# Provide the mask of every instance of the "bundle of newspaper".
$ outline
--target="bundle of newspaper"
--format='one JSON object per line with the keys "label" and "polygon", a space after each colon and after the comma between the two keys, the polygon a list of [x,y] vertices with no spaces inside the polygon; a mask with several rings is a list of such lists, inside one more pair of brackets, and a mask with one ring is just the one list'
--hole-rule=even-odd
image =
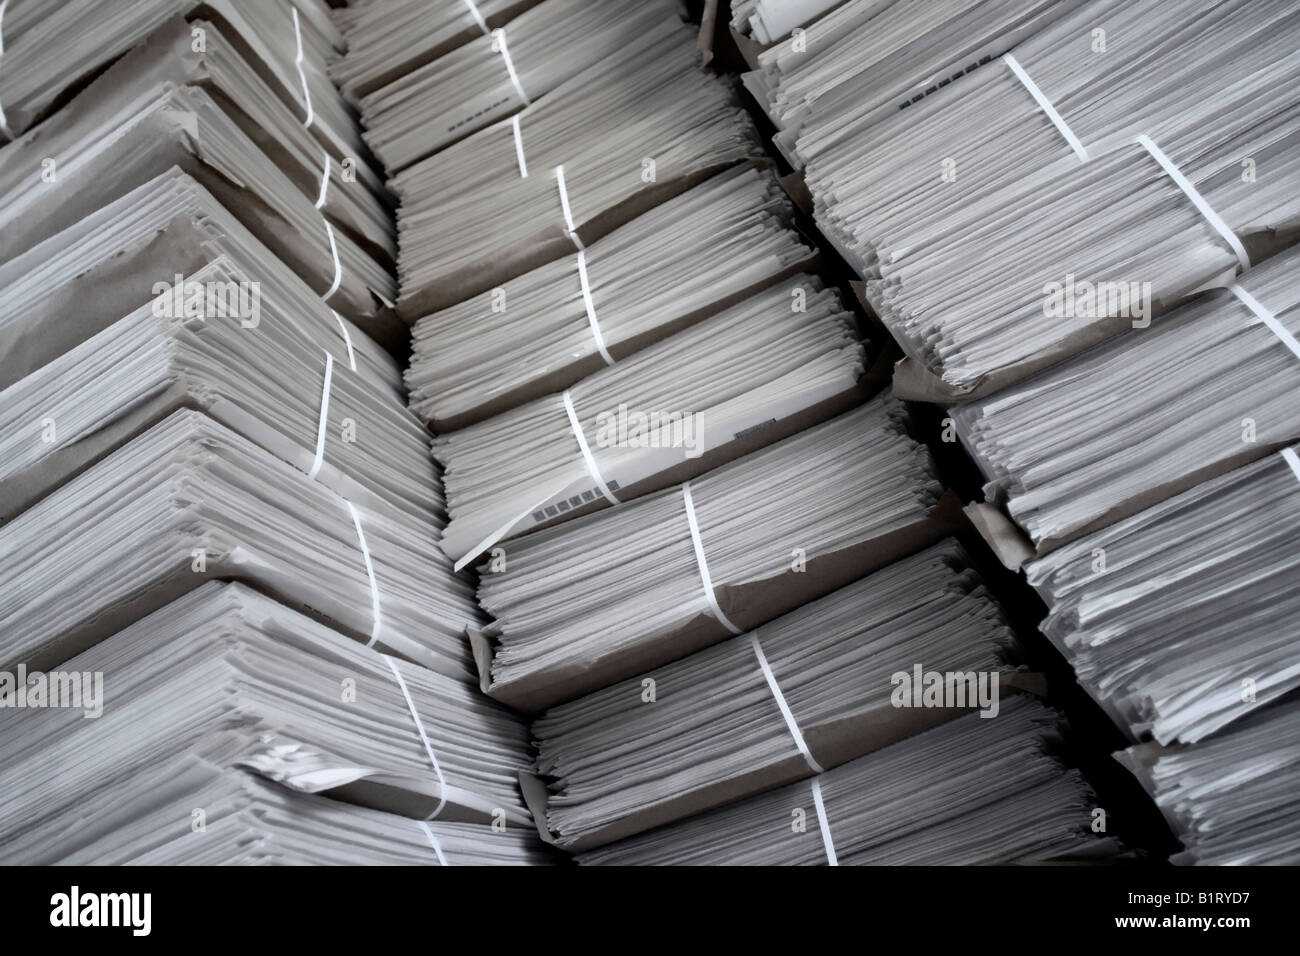
{"label": "bundle of newspaper", "polygon": [[1252,268],[1232,287],[1203,295],[1146,326],[1136,328],[990,396],[951,410],[958,435],[986,477],[985,498],[1002,503],[1038,549],[1046,550],[1278,448],[1300,440],[1300,251],[1299,247]]}
{"label": "bundle of newspaper", "polygon": [[687,28],[670,16],[657,17],[626,44],[509,119],[498,122],[398,174],[393,184],[402,201],[398,212],[400,311],[408,320],[455,303],[556,258],[567,257],[629,219],[731,165],[764,156],[753,125],[726,83],[698,68]]}
{"label": "bundle of newspaper", "polygon": [[450,521],[442,538],[442,549],[462,567],[503,539],[633,499],[691,477],[840,412],[860,400],[865,351],[837,295],[810,275],[798,275],[586,378],[574,386],[433,440],[433,454],[442,463]]}
{"label": "bundle of newspaper", "polygon": [[[835,4],[820,0],[780,3],[758,0],[750,20],[757,42],[773,44],[802,23],[805,27],[790,39],[757,54],[757,69],[742,78],[777,128],[772,144],[797,168],[832,144],[847,140],[851,146],[866,145],[875,134],[867,129],[956,81],[1079,6],[1063,0],[971,0],[940,4],[917,4],[894,0],[853,0]],[[926,156],[926,170],[933,166],[934,156]]]}
{"label": "bundle of newspaper", "polygon": [[[1008,662],[1016,644],[997,606],[952,538],[736,638],[547,711],[531,727],[538,744],[538,771],[552,780],[544,814],[533,808],[559,846],[585,850],[838,765],[978,706],[987,718],[999,715],[999,692],[1014,675]],[[925,707],[912,709],[925,686]]]}
{"label": "bundle of newspaper", "polygon": [[[239,289],[233,317],[241,323],[257,323],[264,299],[303,326],[334,337],[345,350],[347,363],[397,400],[403,400],[400,370],[393,358],[351,321],[331,309],[304,279],[283,263],[206,190],[187,175],[173,168],[47,239],[28,252],[0,265],[0,388],[6,387],[49,363],[145,304],[157,303],[161,312],[173,308],[176,290],[184,291],[184,279],[220,256],[256,285]],[[377,314],[365,327],[394,342],[393,329],[406,327],[389,315],[389,324],[376,325]],[[232,298],[225,296],[225,312],[231,313]],[[187,311],[194,297],[182,296]]]}
{"label": "bundle of newspaper", "polygon": [[[112,69],[55,116],[4,149],[6,176],[0,176],[0,260],[9,260],[79,222],[143,184],[176,168],[188,173],[336,309],[363,323],[398,292],[388,265],[396,248],[381,208],[374,200],[363,224],[359,207],[342,217],[364,231],[358,240],[345,228],[335,229],[322,207],[330,201],[324,151],[317,152],[315,188],[300,189],[201,85],[177,85],[172,77],[155,78],[151,74],[164,51],[147,46]],[[353,183],[346,193],[365,193]]]}
{"label": "bundle of newspaper", "polygon": [[[80,88],[160,26],[177,17],[214,24],[246,52],[252,69],[315,130],[323,143],[360,143],[352,116],[328,77],[326,65],[342,47],[343,39],[330,21],[328,10],[322,0],[274,0],[250,4],[231,0],[120,0],[108,5],[96,0],[66,0],[57,4],[10,0],[0,21],[4,67],[0,80],[0,134],[12,140],[61,107]],[[192,43],[199,47],[207,40],[203,28],[196,22],[192,29]],[[350,155],[359,155],[355,146],[349,147]]]}
{"label": "bundle of newspaper", "polygon": [[615,509],[520,538],[494,554],[484,566],[478,594],[482,606],[497,619],[491,630],[472,636],[485,690],[514,707],[536,710],[627,678],[759,625],[940,539],[948,524],[928,451],[907,435],[905,409],[892,399],[881,398],[715,470],[699,479]]}
{"label": "bundle of newspaper", "polygon": [[1294,582],[1300,570],[1300,460],[1292,448],[1209,481],[1028,563],[1026,573],[1051,610],[1041,629],[1069,659],[1082,684],[1135,741],[1150,735],[1161,743],[1198,741],[1300,686],[1296,649],[1300,610]]}
{"label": "bundle of newspaper", "polygon": [[93,810],[47,817],[18,832],[0,852],[0,857],[15,865],[152,866],[199,865],[338,865],[467,866],[546,865],[554,861],[532,831],[522,826],[495,827],[482,823],[425,821],[287,789],[249,773],[221,768],[200,755],[191,755],[158,768],[145,767],[96,791]]}
{"label": "bundle of newspaper", "polygon": [[186,409],[175,412],[0,527],[0,662],[38,668],[61,662],[212,578],[244,580],[329,622],[334,629],[463,681],[473,672],[463,628],[481,619],[469,582],[455,575],[439,550],[437,522],[379,499],[356,504],[199,412]]}
{"label": "bundle of newspaper", "polygon": [[[111,796],[113,787],[141,772],[178,769],[197,758],[226,770],[245,769],[301,793],[329,793],[371,807],[411,817],[531,826],[515,777],[528,763],[528,730],[518,718],[463,683],[368,649],[242,585],[211,582],[46,673],[30,673],[4,694],[10,707],[0,706],[0,775],[7,798],[0,812],[0,858],[11,864],[28,852],[65,853],[59,841],[22,850],[32,827],[62,821],[65,830],[103,827],[100,818],[121,813]],[[132,829],[149,814],[128,803]],[[168,829],[188,824],[191,808],[185,807]],[[80,823],[69,829],[69,815]]]}
{"label": "bundle of newspaper", "polygon": [[792,211],[774,175],[743,166],[720,175],[637,218],[567,259],[557,260],[452,307],[420,319],[414,324],[411,363],[405,374],[412,409],[436,431],[455,430],[577,382],[585,376],[714,313],[811,264],[815,253],[790,226]]}
{"label": "bundle of newspaper", "polygon": [[[807,182],[823,232],[865,278],[867,297],[911,358],[900,369],[897,387],[901,396],[948,402],[983,395],[1119,332],[1134,318],[1149,319],[1206,287],[1219,285],[1292,242],[1300,225],[1300,166],[1294,145],[1300,138],[1300,69],[1293,55],[1300,18],[1292,3],[1233,0],[1204,9],[1190,21],[1182,9],[1159,3],[1093,0],[1015,46],[1010,57],[987,65],[867,129],[833,118],[824,143],[808,150]],[[1017,263],[1013,270],[976,270],[971,263]],[[1080,291],[1063,301],[1058,290],[1071,284]],[[1116,69],[1116,58],[1142,68]],[[1100,297],[1083,294],[1084,287],[1105,290]]]}
{"label": "bundle of newspaper", "polygon": [[346,55],[330,65],[330,73],[345,96],[354,100],[394,81],[404,75],[505,24],[542,0],[353,0],[349,4],[332,11],[332,16],[346,43]]}
{"label": "bundle of newspaper", "polygon": [[440,482],[429,454],[429,436],[416,419],[364,369],[353,371],[344,339],[323,324],[298,321],[267,288],[249,280],[222,257],[164,293],[0,393],[0,516],[8,519],[180,407],[198,408],[355,503],[387,505],[439,526],[444,523]]}
{"label": "bundle of newspaper", "polygon": [[551,94],[559,86],[602,59],[634,44],[643,34],[678,14],[673,0],[606,0],[598,5],[581,0],[546,0],[498,28],[398,78],[360,100],[365,139],[389,171],[398,171],[456,141]]}
{"label": "bundle of newspaper", "polygon": [[958,865],[1105,859],[1121,849],[1115,841],[1092,832],[1094,798],[1081,774],[1064,766],[1054,754],[1064,722],[1056,712],[1022,694],[1007,700],[995,721],[970,714],[811,778],[579,855],[579,862],[589,865]]}
{"label": "bundle of newspaper", "polygon": [[1300,862],[1300,702],[1291,700],[1252,715],[1219,735],[1198,743],[1164,748],[1152,743],[1135,746],[1116,755],[1118,760],[1134,773],[1156,802],[1186,849],[1171,859],[1179,865],[1295,865]]}

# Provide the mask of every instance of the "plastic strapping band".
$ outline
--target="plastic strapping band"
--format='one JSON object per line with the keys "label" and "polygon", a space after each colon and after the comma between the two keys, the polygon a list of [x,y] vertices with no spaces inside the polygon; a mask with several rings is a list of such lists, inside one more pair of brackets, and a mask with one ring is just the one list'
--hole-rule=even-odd
{"label": "plastic strapping band", "polygon": [[426,733],[414,701],[397,665],[396,659],[389,655],[383,655],[388,662],[397,683],[405,699],[419,736],[437,777],[439,788],[439,802],[436,809],[424,819],[431,820],[437,817],[446,803],[446,782],[435,753]]}
{"label": "plastic strapping band", "polygon": [[1235,282],[1230,288],[1231,292],[1279,339],[1296,357],[1300,359],[1300,343],[1285,326],[1250,293]]}
{"label": "plastic strapping band", "polygon": [[579,250],[577,254],[577,265],[581,286],[582,294],[593,338],[600,354],[607,365],[614,365],[615,361],[606,348],[599,326],[590,287],[588,271],[586,265],[585,250]]}
{"label": "plastic strapping band", "polygon": [[724,613],[717,602],[708,568],[697,520],[689,481],[682,485],[685,508],[698,568],[706,598],[715,617],[721,623],[732,633],[738,635],[744,632],[734,625]]}
{"label": "plastic strapping band", "polygon": [[333,263],[334,273],[332,284],[322,296],[322,300],[328,300],[337,290],[341,284],[342,272],[334,232],[328,220],[324,220]]}
{"label": "plastic strapping band", "polygon": [[304,127],[311,127],[314,117],[308,84],[303,66],[304,55],[298,8],[292,7],[292,15],[295,32],[297,49],[296,53],[295,66],[300,77],[306,105],[306,117],[303,122]]}
{"label": "plastic strapping band", "polygon": [[620,504],[619,500],[614,496],[602,478],[594,457],[590,449],[577,416],[571,397],[570,392],[567,388],[562,394],[563,403],[573,432],[577,440],[589,473],[596,483],[603,496],[613,505]]}
{"label": "plastic strapping band", "polygon": [[582,251],[585,247],[576,232],[571,212],[564,173],[564,167],[562,163],[555,168],[555,173],[566,229],[570,238],[578,250]]}
{"label": "plastic strapping band", "polygon": [[[7,124],[7,120],[4,112],[2,104],[0,104],[0,133],[3,133],[7,138],[11,140],[15,138]],[[0,59],[2,59],[4,51],[3,40],[3,17],[8,0],[0,0]]]}
{"label": "plastic strapping band", "polygon": [[1291,468],[1298,480],[1300,480],[1300,458],[1292,448],[1285,448],[1280,451],[1284,459]]}
{"label": "plastic strapping band", "polygon": [[488,34],[490,32],[484,17],[483,17],[474,0],[464,0],[464,2],[475,21],[484,34]]}
{"label": "plastic strapping band", "polygon": [[1147,150],[1192,202],[1201,214],[1228,244],[1235,254],[1242,270],[1250,269],[1251,263],[1248,253],[1236,235],[1159,147],[1145,134],[1137,136],[1136,141]]}
{"label": "plastic strapping band", "polygon": [[371,591],[372,603],[372,617],[373,621],[371,634],[367,646],[373,646],[377,640],[382,628],[382,621],[380,596],[371,558],[369,553],[359,515],[352,503],[345,499],[356,530]]}
{"label": "plastic strapping band", "polygon": [[812,755],[805,741],[792,712],[781,690],[759,641],[757,629],[750,632],[750,642],[763,676],[800,753],[805,759],[814,774],[821,774],[824,770]]}
{"label": "plastic strapping band", "polygon": [[327,430],[327,420],[332,378],[333,362],[332,354],[326,351],[325,356],[326,360],[319,419],[314,462],[308,474],[308,478],[315,479],[323,463]]}
{"label": "plastic strapping band", "polygon": [[814,776],[811,780],[811,788],[818,819],[819,826],[829,866],[838,866],[837,859],[822,796],[819,777]]}
{"label": "plastic strapping band", "polygon": [[337,322],[346,345],[349,361],[351,371],[357,372],[355,357],[349,332],[343,319],[336,311],[331,308],[330,310]]}
{"label": "plastic strapping band", "polygon": [[1008,53],[1003,56],[1004,61],[1025,87],[1045,114],[1074,151],[1081,161],[1085,162],[1090,159],[1085,147],[1040,89],[1028,75],[1012,54]]}
{"label": "plastic strapping band", "polygon": [[425,821],[417,821],[423,830],[428,840],[432,847],[441,866],[448,866],[450,865],[444,856],[439,842],[429,826]]}
{"label": "plastic strapping band", "polygon": [[510,79],[523,103],[527,105],[532,105],[530,100],[523,89],[508,49],[506,36],[504,28],[498,28],[491,32],[506,66]]}
{"label": "plastic strapping band", "polygon": [[522,138],[519,114],[515,114],[512,118],[512,124],[517,160],[521,178],[527,178],[528,174]]}
{"label": "plastic strapping band", "polygon": [[314,207],[319,211],[325,205],[326,201],[331,169],[331,157],[327,151],[325,157],[324,171],[322,177],[319,195]]}

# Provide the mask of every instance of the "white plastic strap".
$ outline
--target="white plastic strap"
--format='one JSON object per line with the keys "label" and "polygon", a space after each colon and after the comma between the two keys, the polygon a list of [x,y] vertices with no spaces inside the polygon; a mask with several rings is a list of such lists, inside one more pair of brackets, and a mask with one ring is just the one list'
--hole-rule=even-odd
{"label": "white plastic strap", "polygon": [[577,416],[571,397],[570,391],[566,389],[562,394],[563,403],[573,432],[577,440],[589,473],[596,483],[598,488],[606,499],[612,504],[616,505],[620,503],[605,483],[590,449]]}
{"label": "white plastic strap", "polygon": [[320,409],[314,462],[308,474],[308,478],[315,479],[323,463],[327,430],[327,420],[332,378],[333,360],[332,354],[326,351],[325,355],[326,361],[324,373],[324,379]]}
{"label": "white plastic strap", "polygon": [[464,2],[475,21],[484,34],[488,34],[490,32],[485,19],[479,10],[474,0],[464,0]]}
{"label": "white plastic strap", "polygon": [[326,230],[333,263],[334,273],[332,284],[326,292],[322,295],[322,299],[327,301],[337,290],[341,283],[341,268],[334,231],[328,220],[323,220]]}
{"label": "white plastic strap", "polygon": [[581,286],[581,290],[593,338],[599,352],[607,365],[614,365],[615,361],[606,348],[599,326],[592,296],[586,263],[585,250],[580,249],[577,254],[577,265]]}
{"label": "white plastic strap", "polygon": [[430,820],[436,818],[446,804],[446,784],[444,776],[413,699],[401,674],[395,658],[389,655],[383,655],[388,662],[397,683],[405,699],[419,736],[437,777],[439,789],[439,804],[425,819]]}
{"label": "white plastic strap", "polygon": [[326,202],[331,170],[331,157],[327,151],[324,156],[325,160],[324,167],[318,199],[315,204],[315,208],[318,210],[322,209]]}
{"label": "white plastic strap", "polygon": [[308,84],[303,66],[304,60],[304,54],[298,8],[292,7],[292,13],[297,47],[295,65],[301,82],[305,100],[306,110],[306,117],[303,123],[304,127],[311,127],[314,117]]}
{"label": "white plastic strap", "polygon": [[1300,359],[1300,343],[1281,322],[1250,293],[1235,282],[1229,289],[1267,327],[1296,357]]}
{"label": "white plastic strap", "polygon": [[818,819],[819,826],[829,866],[838,866],[837,859],[822,796],[819,777],[814,776],[811,780],[811,788]]}
{"label": "white plastic strap", "polygon": [[694,507],[690,484],[688,480],[682,485],[685,508],[698,567],[705,595],[711,610],[717,620],[721,623],[733,634],[739,635],[744,632],[729,620],[717,602],[708,568]]}
{"label": "white plastic strap", "polygon": [[517,160],[521,178],[527,178],[528,174],[526,161],[522,138],[519,113],[511,117]]}
{"label": "white plastic strap", "polygon": [[1298,480],[1300,480],[1300,458],[1292,448],[1285,448],[1281,450],[1282,456],[1292,470]]}
{"label": "white plastic strap", "polygon": [[585,248],[576,231],[571,211],[564,173],[564,167],[562,163],[555,168],[555,175],[566,229],[571,240],[579,251]]}
{"label": "white plastic strap", "polygon": [[491,34],[504,61],[511,81],[524,105],[532,105],[530,100],[523,89],[508,49],[506,36],[504,28],[496,28]]}
{"label": "white plastic strap", "polygon": [[1010,52],[1003,56],[1003,60],[1021,82],[1081,161],[1085,162],[1090,159],[1085,147],[1051,103]]}
{"label": "white plastic strap", "polygon": [[423,830],[429,842],[430,843],[441,866],[446,866],[450,865],[444,856],[439,842],[429,826],[425,821],[417,821]]}
{"label": "white plastic strap", "polygon": [[[0,104],[0,130],[7,138],[11,140],[15,138],[8,125],[2,104]],[[0,59],[2,59],[4,51],[3,40],[3,17],[8,0],[0,0]]]}
{"label": "white plastic strap", "polygon": [[1203,216],[1228,244],[1235,254],[1243,271],[1250,268],[1251,262],[1245,248],[1236,235],[1158,146],[1147,135],[1139,135],[1136,139],[1156,160],[1162,168],[1187,196]]}
{"label": "white plastic strap", "polygon": [[814,774],[821,774],[824,770],[812,755],[795,720],[794,716],[784,696],[762,649],[758,636],[758,630],[750,631],[750,642],[763,676],[800,753],[805,759]]}
{"label": "white plastic strap", "polygon": [[337,322],[346,345],[349,361],[351,371],[356,372],[357,370],[355,357],[350,336],[345,323],[341,316],[335,310],[329,309]]}
{"label": "white plastic strap", "polygon": [[359,515],[352,503],[345,499],[356,530],[371,591],[372,603],[372,630],[367,646],[373,646],[377,640],[382,628],[382,621],[380,596],[371,558],[366,542]]}

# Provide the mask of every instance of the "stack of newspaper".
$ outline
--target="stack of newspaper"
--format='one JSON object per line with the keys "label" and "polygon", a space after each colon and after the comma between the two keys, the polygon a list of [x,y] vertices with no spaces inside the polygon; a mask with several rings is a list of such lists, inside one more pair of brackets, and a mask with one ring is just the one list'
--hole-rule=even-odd
{"label": "stack of newspaper", "polygon": [[596,62],[635,43],[643,33],[653,30],[676,15],[673,0],[605,0],[597,5],[581,0],[545,0],[500,27],[484,33],[472,41],[402,75],[361,99],[366,140],[389,171],[394,172],[540,99]]}
{"label": "stack of newspaper", "polygon": [[619,507],[510,541],[483,563],[478,598],[496,622],[476,640],[476,653],[486,689],[503,702],[525,709],[538,709],[640,673],[769,620],[941,538],[944,528],[939,485],[928,451],[906,434],[907,414],[897,401],[881,398],[683,484]]}
{"label": "stack of newspaper", "polygon": [[[822,230],[867,281],[867,297],[911,358],[900,371],[900,394],[935,401],[983,395],[1124,329],[1137,312],[1156,315],[1205,287],[1219,285],[1293,241],[1300,212],[1295,142],[1300,135],[1294,43],[1300,24],[1293,3],[1232,0],[1187,11],[1155,0],[1093,0],[1085,4],[992,3],[946,6],[941,14],[924,5],[847,3],[810,27],[803,56],[781,44],[764,55],[768,107],[787,131],[801,130],[797,146]],[[860,94],[857,73],[902,64],[918,93],[885,101]],[[1122,289],[1125,294],[1052,302],[1053,290],[1072,282]],[[896,54],[862,57],[862,42],[896,44]],[[1012,263],[1017,268],[969,271],[952,263]],[[958,29],[967,14],[979,29]]]}
{"label": "stack of newspaper", "polygon": [[1288,450],[1209,481],[1064,546],[1026,565],[1026,573],[1051,610],[1042,628],[1074,666],[1080,681],[1135,741],[1149,735],[1162,743],[1198,741],[1300,686],[1295,637],[1300,625],[1300,604],[1294,586],[1300,563],[1300,457]]}
{"label": "stack of newspaper", "polygon": [[344,44],[322,0],[247,3],[138,0],[108,6],[3,3],[0,180],[0,584],[0,779],[9,798],[0,814],[0,858],[19,863],[530,863],[547,861],[517,781],[531,762],[525,723],[480,693],[465,627],[483,623],[470,576],[457,574],[439,544],[447,512],[428,433],[408,408],[399,365],[387,348],[403,347],[408,333],[394,311],[396,245],[390,194],[370,161],[351,107],[326,74]]}
{"label": "stack of newspaper", "polygon": [[[544,820],[556,843],[572,850],[605,843],[819,771],[886,745],[972,707],[997,718],[1015,644],[998,608],[951,538],[736,638],[549,710],[533,723],[540,773],[552,779]],[[952,682],[952,695],[914,709],[912,688],[917,670]]]}
{"label": "stack of newspaper", "polygon": [[[182,862],[199,861],[204,853],[239,854],[239,818],[301,808],[321,815],[335,827],[396,828],[401,824],[384,816],[329,809],[247,782],[237,770],[254,773],[293,792],[335,794],[379,810],[423,820],[478,822],[484,840],[491,843],[492,825],[526,831],[532,827],[516,786],[516,774],[528,761],[527,732],[521,721],[461,682],[374,652],[242,585],[211,582],[40,677],[55,689],[82,690],[80,708],[0,709],[0,775],[7,796],[0,820],[4,862],[36,862],[102,853],[132,856],[165,851]],[[162,789],[142,798],[143,806],[119,800],[122,794],[141,794],[142,776]],[[194,806],[212,826],[190,829]],[[410,841],[420,832],[406,825]],[[30,699],[37,684],[22,689]]]}
{"label": "stack of newspaper", "polygon": [[1300,439],[1300,248],[1278,255],[1246,273],[1233,287],[1206,294],[1150,323],[1133,330],[990,396],[951,410],[958,434],[988,480],[984,491],[988,501],[1002,504],[1039,549],[1047,549],[1226,470]]}
{"label": "stack of newspaper", "polygon": [[1065,767],[1055,754],[1063,722],[1057,713],[1022,694],[1004,702],[1000,715],[992,721],[973,713],[811,778],[579,855],[579,862],[589,865],[961,865],[1104,859],[1116,855],[1119,844],[1093,831],[1095,800],[1079,772]]}
{"label": "stack of newspaper", "polygon": [[774,175],[744,167],[722,174],[635,219],[572,256],[549,263],[482,294],[418,320],[413,327],[412,359],[405,376],[413,410],[439,432],[460,428],[534,398],[573,385],[589,373],[708,316],[809,264],[814,253],[790,225],[792,212]]}
{"label": "stack of newspaper", "polygon": [[[726,84],[698,68],[688,29],[658,3],[643,6],[657,13],[618,48],[605,51],[583,71],[518,112],[399,172],[393,184],[402,201],[398,211],[400,312],[411,320],[490,289],[543,263],[572,255],[615,227],[723,169],[762,154],[753,125]],[[561,61],[574,55],[567,43],[549,53]],[[416,103],[426,125],[429,99]],[[609,4],[610,11],[626,10],[625,4]],[[540,13],[555,0],[549,0],[531,12]],[[582,5],[583,13],[606,8]]]}
{"label": "stack of newspaper", "polygon": [[1171,860],[1182,865],[1295,865],[1300,862],[1300,702],[1292,700],[1252,715],[1223,734],[1199,743],[1165,748],[1152,743],[1134,746],[1116,756],[1145,786],[1186,848]]}
{"label": "stack of newspaper", "polygon": [[864,372],[864,349],[839,298],[811,275],[796,276],[596,373],[566,389],[434,440],[433,453],[443,465],[450,522],[442,538],[443,551],[464,565],[502,539],[604,507],[621,504],[687,478],[828,417],[860,400],[859,381]]}

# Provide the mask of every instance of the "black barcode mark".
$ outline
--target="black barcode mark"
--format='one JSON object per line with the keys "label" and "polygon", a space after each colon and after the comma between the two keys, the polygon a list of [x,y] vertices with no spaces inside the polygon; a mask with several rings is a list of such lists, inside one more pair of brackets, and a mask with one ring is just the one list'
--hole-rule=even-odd
{"label": "black barcode mark", "polygon": [[[532,519],[536,522],[541,522],[558,516],[604,496],[598,487],[593,487],[532,513]],[[617,481],[609,481],[606,486],[611,492],[617,491],[620,486]]]}

